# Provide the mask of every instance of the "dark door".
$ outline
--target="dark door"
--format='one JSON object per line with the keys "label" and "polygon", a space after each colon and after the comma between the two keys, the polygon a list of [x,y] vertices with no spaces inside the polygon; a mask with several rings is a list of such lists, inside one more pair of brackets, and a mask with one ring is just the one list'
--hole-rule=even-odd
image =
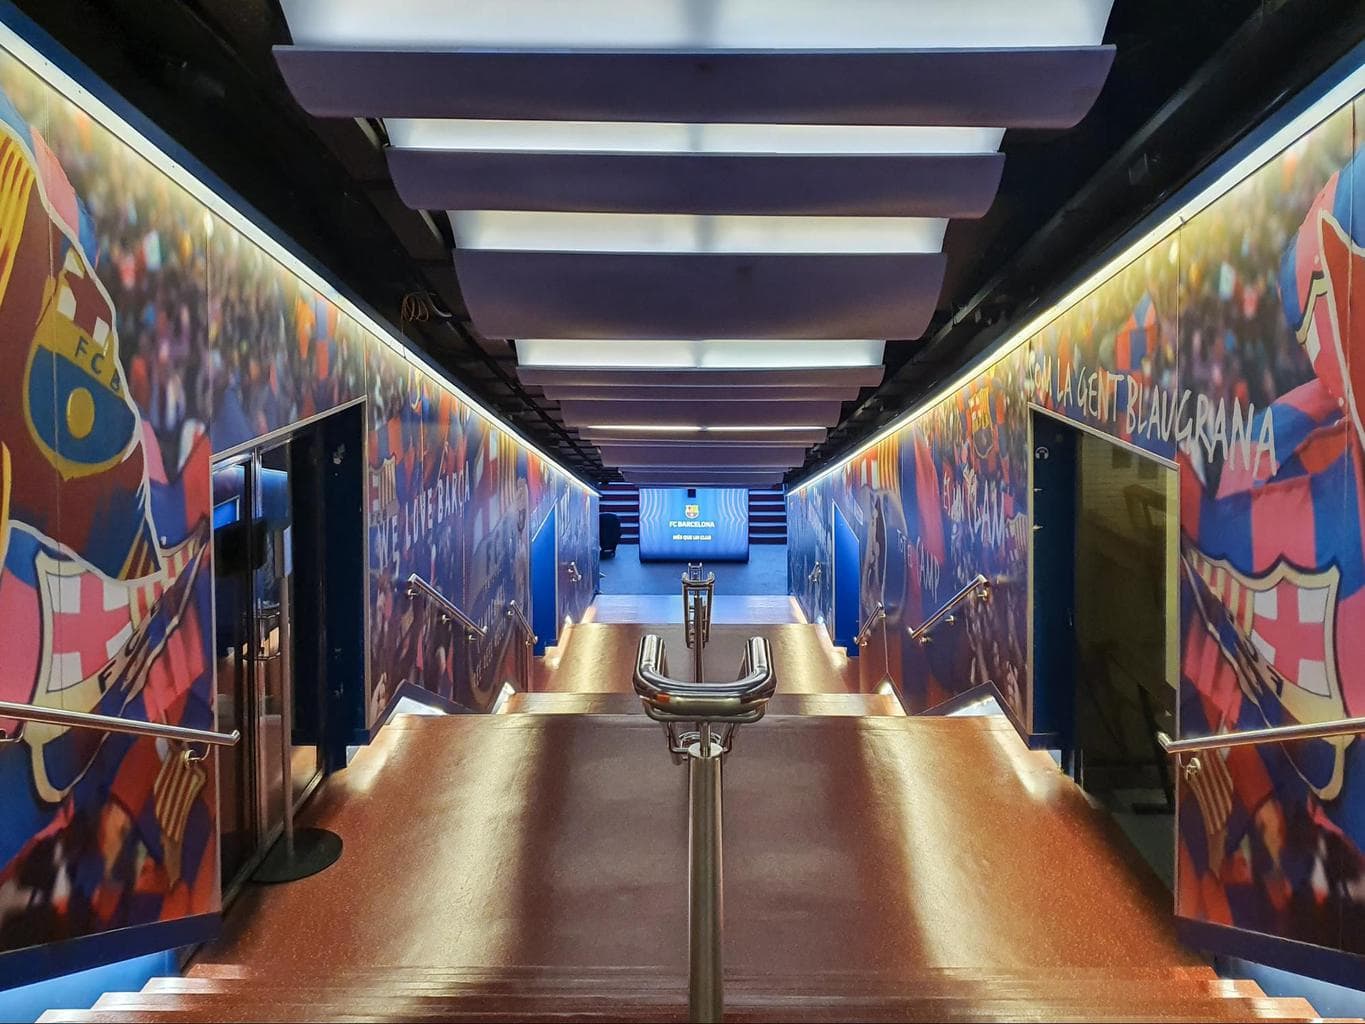
{"label": "dark door", "polygon": [[861,624],[860,591],[861,556],[858,538],[840,510],[836,506],[833,511],[834,523],[834,641],[836,645],[845,647],[851,656],[859,652],[854,640]]}
{"label": "dark door", "polygon": [[1034,732],[1051,735],[1050,745],[1061,751],[1064,765],[1069,767],[1075,752],[1075,580],[1077,492],[1076,487],[1077,431],[1049,417],[1033,413],[1033,449],[1034,683]]}
{"label": "dark door", "polygon": [[556,512],[552,510],[532,540],[530,554],[531,624],[537,638],[535,653],[540,655],[557,642],[558,617],[557,596],[559,573],[557,542]]}

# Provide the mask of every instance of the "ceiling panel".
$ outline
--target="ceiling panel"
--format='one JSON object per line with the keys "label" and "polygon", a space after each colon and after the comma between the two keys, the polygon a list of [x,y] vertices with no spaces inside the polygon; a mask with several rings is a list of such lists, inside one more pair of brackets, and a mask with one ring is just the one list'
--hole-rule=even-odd
{"label": "ceiling panel", "polygon": [[561,403],[561,411],[565,421],[574,426],[661,424],[683,422],[712,427],[740,425],[829,426],[838,421],[841,402],[828,400],[769,403],[733,403],[699,400],[680,409],[673,403],[664,404],[651,402],[619,401],[608,402],[569,400]]}
{"label": "ceiling panel", "polygon": [[390,172],[401,200],[428,216],[444,211],[468,321],[483,338],[515,339],[521,386],[600,449],[606,463],[639,468],[644,460],[726,461],[760,458],[770,468],[818,442],[863,389],[881,382],[885,339],[918,339],[935,313],[945,274],[944,238],[949,221],[983,217],[1002,181],[1001,137],[1008,128],[1070,128],[1088,112],[1114,61],[1114,48],[1102,43],[1112,0],[914,0],[575,0],[525,0],[511,5],[472,0],[281,0],[295,45],[276,48],[279,68],[298,102],[314,115],[383,120]]}
{"label": "ceiling panel", "polygon": [[631,446],[600,446],[605,459],[612,465],[620,467],[736,467],[746,469],[759,467],[778,468],[790,468],[801,464],[804,459],[803,449],[793,447],[750,447],[738,446],[735,451],[663,446],[655,448]]}
{"label": "ceiling panel", "polygon": [[737,370],[767,372],[774,370],[801,371],[834,369],[884,373],[882,362],[885,343],[879,340],[763,339],[575,339],[524,337],[516,342],[518,363],[522,369],[563,369],[569,367],[586,372],[679,372],[685,370],[730,371]]}
{"label": "ceiling panel", "polygon": [[838,4],[823,0],[710,0],[527,0],[502,5],[481,0],[406,0],[381,4],[370,0],[281,0],[295,44],[309,45],[345,43],[397,49],[419,49],[437,38],[458,47],[543,48],[814,48],[847,49],[897,47],[941,48],[962,47],[1074,46],[1098,43],[1103,34],[1113,0],[972,0],[969,13],[960,0],[844,0]]}
{"label": "ceiling panel", "polygon": [[934,310],[945,267],[942,253],[884,254],[688,254],[576,253],[458,250],[455,255],[465,301],[475,326],[488,337],[614,339],[702,339],[719,337],[797,339],[918,337]]}
{"label": "ceiling panel", "polygon": [[579,428],[578,434],[583,440],[593,443],[602,442],[633,443],[637,442],[652,443],[667,441],[694,443],[699,440],[773,444],[800,444],[808,447],[824,440],[828,432],[826,427],[802,427],[774,428],[762,431],[729,430],[709,428],[704,431],[694,426],[670,427],[666,425],[636,425],[620,427],[599,426]]}
{"label": "ceiling panel", "polygon": [[622,475],[627,481],[642,486],[686,486],[757,487],[775,486],[782,482],[784,474],[782,469],[760,468],[729,473],[714,472],[703,469],[685,468],[680,468],[643,471],[631,468],[622,468]]}
{"label": "ceiling panel", "polygon": [[674,52],[467,49],[399,50],[288,46],[275,50],[281,71],[302,108],[321,117],[419,117],[530,120],[548,119],[675,122],[990,126],[1064,129],[1074,126],[1091,106],[1113,64],[1113,47],[863,51],[708,51]]}
{"label": "ceiling panel", "polygon": [[829,156],[559,153],[510,151],[465,151],[389,148],[388,162],[399,196],[414,209],[606,212],[623,213],[733,214],[959,218],[979,217],[989,208],[998,187],[1004,161],[1000,153],[895,156]]}
{"label": "ceiling panel", "polygon": [[623,401],[690,404],[702,398],[708,401],[737,402],[777,402],[823,400],[846,401],[856,397],[859,389],[838,386],[822,387],[806,387],[771,385],[736,386],[707,389],[703,395],[688,387],[662,387],[621,385],[594,386],[546,385],[543,392],[552,400]]}
{"label": "ceiling panel", "polygon": [[880,365],[856,367],[823,367],[815,369],[734,369],[714,368],[646,369],[638,367],[618,368],[587,366],[550,366],[528,365],[524,362],[518,368],[518,376],[524,384],[552,388],[564,386],[607,386],[678,387],[690,389],[739,387],[765,385],[784,387],[818,387],[837,386],[855,389],[879,385],[884,375],[884,367]]}

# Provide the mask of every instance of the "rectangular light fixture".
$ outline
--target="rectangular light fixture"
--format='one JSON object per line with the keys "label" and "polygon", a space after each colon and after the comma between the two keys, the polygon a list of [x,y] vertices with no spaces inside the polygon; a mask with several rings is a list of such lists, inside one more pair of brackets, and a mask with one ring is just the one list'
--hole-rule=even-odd
{"label": "rectangular light fixture", "polygon": [[999,149],[1004,129],[985,127],[933,127],[779,124],[694,124],[655,122],[631,122],[389,118],[385,122],[390,144],[397,148],[460,151],[776,155],[890,155],[994,153]]}
{"label": "rectangular light fixture", "polygon": [[815,425],[680,425],[637,424],[639,425],[592,425],[579,429],[590,431],[629,433],[634,431],[670,433],[751,432],[756,433],[801,430],[824,431],[826,427]]}
{"label": "rectangular light fixture", "polygon": [[664,368],[714,368],[753,369],[876,366],[882,363],[885,342],[881,340],[700,340],[673,341],[519,339],[516,343],[518,363],[523,366],[565,367],[578,366],[651,369]]}
{"label": "rectangular light fixture", "polygon": [[1096,45],[1102,39],[1112,0],[974,0],[965,5],[959,0],[727,0],[524,0],[501,4],[478,0],[405,0],[382,4],[369,0],[281,0],[293,43],[302,46],[352,45],[391,49],[431,47],[493,48],[832,49],[900,49]]}
{"label": "rectangular light fixture", "polygon": [[449,212],[457,247],[468,249],[567,252],[659,253],[938,253],[941,249],[947,222],[945,218],[891,217],[702,215],[473,210]]}

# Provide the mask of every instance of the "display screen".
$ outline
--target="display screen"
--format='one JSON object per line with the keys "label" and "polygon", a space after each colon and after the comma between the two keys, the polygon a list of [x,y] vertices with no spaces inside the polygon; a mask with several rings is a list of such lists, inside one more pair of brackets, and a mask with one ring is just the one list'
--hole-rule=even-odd
{"label": "display screen", "polygon": [[744,488],[641,488],[640,493],[639,553],[641,561],[748,561],[748,490]]}

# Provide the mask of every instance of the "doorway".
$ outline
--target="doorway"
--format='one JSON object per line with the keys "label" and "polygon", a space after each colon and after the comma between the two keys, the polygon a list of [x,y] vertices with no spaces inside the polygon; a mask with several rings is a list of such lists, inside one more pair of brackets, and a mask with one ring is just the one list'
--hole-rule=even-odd
{"label": "doorway", "polygon": [[1174,872],[1174,793],[1169,761],[1156,738],[1159,731],[1175,735],[1178,622],[1176,570],[1177,484],[1174,469],[1127,446],[1036,412],[1033,417],[1034,497],[1034,728],[1053,736],[1064,769],[1112,815],[1157,874],[1171,886]]}
{"label": "doorway", "polygon": [[861,624],[860,590],[861,557],[859,539],[837,506],[833,508],[834,530],[833,561],[834,595],[834,641],[836,646],[844,647],[851,656],[859,654],[855,639]]}
{"label": "doorway", "polygon": [[242,742],[220,753],[221,858],[224,893],[232,893],[248,877],[283,830],[285,820],[321,780],[324,761],[317,731],[309,725],[321,721],[321,694],[297,684],[296,592],[312,581],[295,579],[295,503],[291,467],[293,440],[286,440],[219,462],[213,471],[214,629],[218,676],[218,728],[242,732]]}
{"label": "doorway", "polygon": [[557,644],[558,622],[558,580],[559,574],[557,532],[557,510],[552,509],[531,541],[530,552],[530,578],[531,626],[537,638],[534,649],[535,655],[543,655],[548,647]]}

